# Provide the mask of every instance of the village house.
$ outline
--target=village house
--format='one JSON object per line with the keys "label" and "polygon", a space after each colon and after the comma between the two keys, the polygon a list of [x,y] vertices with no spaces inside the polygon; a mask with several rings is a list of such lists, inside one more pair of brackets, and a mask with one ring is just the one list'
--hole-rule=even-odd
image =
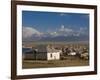
{"label": "village house", "polygon": [[47,46],[43,45],[39,45],[35,47],[30,49],[31,50],[26,51],[28,50],[24,51],[23,56],[24,56],[23,59],[27,59],[40,60],[59,60],[60,58],[60,54],[61,56],[62,51],[54,48],[53,46],[48,46],[50,45]]}

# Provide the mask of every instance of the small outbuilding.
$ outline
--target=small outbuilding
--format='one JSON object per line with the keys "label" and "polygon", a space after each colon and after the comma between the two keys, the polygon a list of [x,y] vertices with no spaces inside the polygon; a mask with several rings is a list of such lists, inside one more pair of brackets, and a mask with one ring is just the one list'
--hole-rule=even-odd
{"label": "small outbuilding", "polygon": [[39,60],[59,60],[60,58],[60,56],[62,52],[62,50],[60,50],[56,49],[52,46],[39,45],[34,48],[31,48],[31,49],[25,52],[24,53],[24,59],[28,59]]}

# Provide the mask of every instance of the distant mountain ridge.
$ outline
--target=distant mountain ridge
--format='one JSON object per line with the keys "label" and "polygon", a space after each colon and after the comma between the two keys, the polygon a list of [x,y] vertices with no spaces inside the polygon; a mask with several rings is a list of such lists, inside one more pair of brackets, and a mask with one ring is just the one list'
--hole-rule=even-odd
{"label": "distant mountain ridge", "polygon": [[59,41],[57,42],[65,41],[69,42],[78,41],[89,41],[89,37],[87,36],[66,36],[68,37],[62,36],[59,36],[55,37],[48,37],[36,38],[34,37],[30,39],[28,38],[22,41]]}
{"label": "distant mountain ridge", "polygon": [[22,37],[23,41],[55,41],[60,42],[63,41],[61,42],[65,41],[69,42],[78,41],[89,41],[89,34],[88,30],[84,28],[80,28],[79,30],[75,30],[67,28],[65,28],[62,24],[61,28],[51,32],[41,32],[33,28],[28,27],[24,27],[23,30],[23,39]]}

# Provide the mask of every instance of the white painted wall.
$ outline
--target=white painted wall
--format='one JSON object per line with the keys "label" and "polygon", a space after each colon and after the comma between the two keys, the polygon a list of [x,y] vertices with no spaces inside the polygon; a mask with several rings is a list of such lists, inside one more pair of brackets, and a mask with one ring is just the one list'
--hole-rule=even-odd
{"label": "white painted wall", "polygon": [[70,55],[75,56],[76,54],[76,52],[72,52],[67,55]]}
{"label": "white painted wall", "polygon": [[47,53],[47,60],[59,60],[60,58],[60,52],[55,52],[51,53]]}
{"label": "white painted wall", "polygon": [[[10,7],[10,0],[0,0],[0,80],[11,80],[10,77],[10,72],[11,74],[10,69],[11,71],[10,67],[11,68],[10,64],[11,66],[11,59],[10,61],[11,57],[11,48],[10,50],[11,44],[11,40],[10,42],[11,38],[11,28],[10,30],[11,25],[10,18],[11,20]],[[63,77],[53,78],[44,78],[40,79],[42,78],[36,79],[26,79],[29,80],[100,80],[100,57],[99,59],[100,55],[99,53],[100,53],[99,47],[100,49],[100,27],[98,27],[98,75],[94,75],[80,76]],[[74,2],[72,3],[88,4],[95,4],[93,5],[97,4],[99,6],[98,11],[98,26],[100,26],[99,22],[100,24],[100,0],[33,0],[36,1],[43,1],[50,2],[65,3],[70,3]]]}

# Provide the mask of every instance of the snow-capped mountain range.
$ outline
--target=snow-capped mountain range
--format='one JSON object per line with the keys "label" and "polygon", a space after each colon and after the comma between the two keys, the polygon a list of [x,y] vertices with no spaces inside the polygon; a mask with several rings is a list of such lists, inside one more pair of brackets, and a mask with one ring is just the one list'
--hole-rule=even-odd
{"label": "snow-capped mountain range", "polygon": [[39,32],[41,31],[34,29],[36,28],[30,27],[23,27],[22,31],[23,41],[88,41],[89,39],[89,33],[88,29],[84,28],[81,28],[77,30],[74,30],[69,28],[65,28],[63,24],[59,29],[52,31],[48,32],[44,31],[46,32]]}

